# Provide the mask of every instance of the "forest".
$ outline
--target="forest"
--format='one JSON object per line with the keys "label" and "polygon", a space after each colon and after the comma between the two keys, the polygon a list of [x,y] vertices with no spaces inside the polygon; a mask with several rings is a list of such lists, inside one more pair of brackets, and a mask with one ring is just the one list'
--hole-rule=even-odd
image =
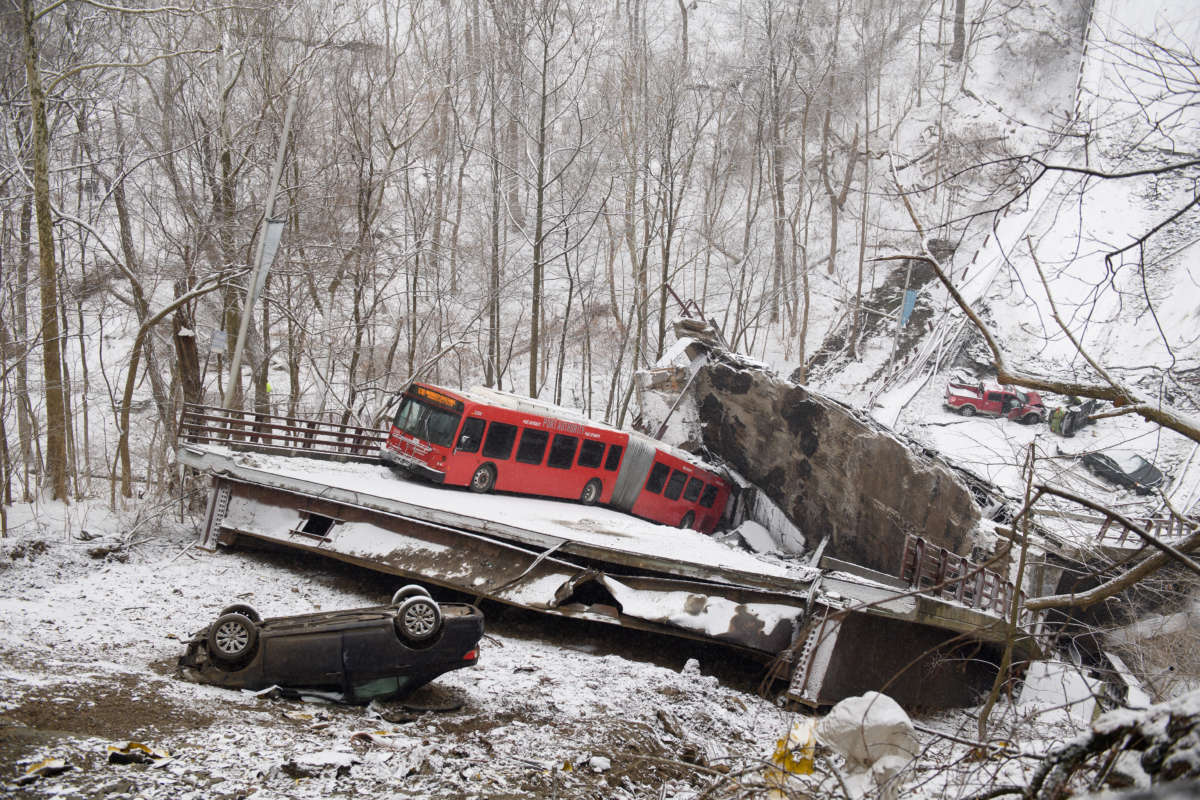
{"label": "forest", "polygon": [[[1016,194],[1032,167],[998,120],[960,120],[950,100],[965,91],[965,65],[1003,39],[1007,22],[1042,26],[1017,46],[1042,54],[1025,85],[1078,61],[1085,13],[1070,2],[1058,10],[989,2],[966,18],[964,2],[868,0],[754,4],[521,2],[452,2],[131,6],[86,2],[25,3],[5,11],[4,148],[0,203],[4,369],[1,394],[4,497],[28,498],[44,483],[56,498],[83,497],[121,476],[120,493],[131,497],[131,480],[168,485],[172,433],[182,404],[205,402],[371,423],[410,380],[493,386],[561,403],[620,426],[632,420],[633,371],[654,363],[670,343],[669,321],[684,312],[716,320],[733,350],[771,359],[803,383],[818,365],[859,355],[864,330],[893,311],[869,307],[868,293],[897,266],[875,257],[921,246],[897,196],[910,196],[932,240],[955,241],[998,193]],[[273,246],[258,300],[246,311],[247,287],[267,230]],[[228,373],[244,312],[248,344],[236,377]]]}
{"label": "forest", "polygon": [[[1200,282],[1199,23],[1189,0],[371,0],[156,4],[154,0],[12,0],[0,7],[0,603],[0,783],[48,796],[194,798],[373,796],[616,797],[1049,797],[1200,776],[1195,549],[1200,548]],[[726,444],[724,476],[776,504],[711,536],[653,525],[609,509],[411,484],[441,497],[438,521],[491,512],[464,540],[546,516],[557,531],[647,541],[706,575],[724,558],[762,570],[756,579],[808,581],[803,603],[789,587],[792,644],[765,667],[657,617],[625,628],[598,618],[623,612],[594,569],[551,544],[521,549],[514,580],[563,564],[596,581],[540,586],[545,596],[588,600],[578,620],[453,593],[463,584],[374,567],[352,539],[343,558],[200,546],[221,535],[221,480],[276,470],[331,504],[405,482],[371,457],[354,464],[222,451],[223,474],[180,444],[184,409],[204,407],[380,434],[413,381],[454,390],[488,386],[665,440]],[[438,600],[480,602],[488,619],[476,667],[433,682],[433,707],[350,707],[178,681],[178,653],[216,608],[302,613],[394,598],[397,577],[431,583]],[[953,668],[990,670],[977,705],[934,713],[878,701],[901,751],[866,761],[830,748],[838,713],[796,708],[779,676],[812,639],[817,595],[829,615],[938,600],[985,633]],[[864,528],[869,508],[897,553],[952,501],[961,498],[964,537],[941,555],[1005,598],[985,614],[942,585],[900,587],[900,564],[822,560],[838,511]],[[704,391],[741,411],[722,416],[683,397],[703,368],[681,355],[702,339],[721,353],[709,366],[756,389],[727,392],[706,372]],[[342,524],[296,505],[277,484],[265,542]],[[861,664],[906,670],[887,641],[862,648]],[[1117,465],[1136,459],[1158,475],[1153,486],[1120,483]],[[830,575],[882,597],[848,610]],[[263,506],[259,486],[234,499],[248,528]],[[1056,626],[1046,662],[1024,660],[1043,643],[1030,618]],[[679,376],[678,401],[645,391],[655,375]],[[781,403],[819,397],[820,413],[780,415]],[[1003,391],[1023,404],[1015,417],[982,404]],[[916,492],[922,510],[914,522],[894,513]],[[808,492],[816,513],[788,520]]]}

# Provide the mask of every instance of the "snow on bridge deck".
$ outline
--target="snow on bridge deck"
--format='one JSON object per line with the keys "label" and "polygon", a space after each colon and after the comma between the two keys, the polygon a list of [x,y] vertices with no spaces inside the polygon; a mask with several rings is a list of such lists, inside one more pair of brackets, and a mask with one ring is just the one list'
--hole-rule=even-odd
{"label": "snow on bridge deck", "polygon": [[696,577],[717,578],[721,572],[729,579],[779,584],[771,578],[811,582],[816,570],[784,567],[726,545],[699,532],[660,525],[608,508],[548,499],[498,494],[483,495],[403,477],[383,464],[345,463],[301,457],[238,452],[215,446],[184,445],[180,451],[180,461],[198,469],[242,479],[252,483],[353,504],[497,536],[531,546],[591,554],[605,550],[620,560],[641,560],[665,568],[671,561],[679,568],[666,570]]}
{"label": "snow on bridge deck", "polygon": [[433,512],[484,527],[502,526],[516,530],[535,543],[569,541],[641,556],[669,559],[701,566],[735,570],[761,576],[786,576],[786,568],[724,545],[700,532],[661,525],[601,506],[585,506],[575,502],[502,494],[480,494],[403,477],[385,465],[333,462],[294,457],[239,454],[241,465],[274,475],[320,483],[384,503],[422,509],[426,513]]}

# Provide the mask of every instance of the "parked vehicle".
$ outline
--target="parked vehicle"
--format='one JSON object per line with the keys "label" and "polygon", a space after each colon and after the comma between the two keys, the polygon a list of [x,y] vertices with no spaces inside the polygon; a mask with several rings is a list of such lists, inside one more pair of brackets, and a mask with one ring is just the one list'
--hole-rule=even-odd
{"label": "parked vehicle", "polygon": [[1161,471],[1143,457],[1133,452],[1121,450],[1111,450],[1106,452],[1096,451],[1084,453],[1081,458],[1085,466],[1096,475],[1114,484],[1133,489],[1136,493],[1144,495],[1149,494],[1164,483],[1165,477]]}
{"label": "parked vehicle", "polygon": [[439,483],[468,487],[476,492],[502,491],[575,500],[585,504],[600,503],[663,524],[712,532],[722,516],[730,491],[728,482],[713,468],[688,453],[643,435],[597,423],[561,407],[481,387],[465,391],[453,391],[430,385],[413,384],[404,394],[381,454],[382,461]]}
{"label": "parked vehicle", "polygon": [[408,585],[396,592],[390,605],[263,619],[250,605],[232,605],[222,610],[214,622],[193,636],[178,664],[187,678],[228,688],[261,689],[276,685],[291,691],[311,690],[340,693],[346,702],[364,703],[374,699],[400,698],[448,671],[476,665],[478,658],[478,643],[483,634],[484,618],[476,607],[464,604],[438,604],[422,586]]}
{"label": "parked vehicle", "polygon": [[1046,420],[1046,410],[1039,393],[1032,391],[1024,391],[1005,386],[988,386],[984,384],[962,381],[952,381],[947,384],[944,405],[949,409],[968,417],[976,414],[1008,418],[1026,424],[1032,424]]}

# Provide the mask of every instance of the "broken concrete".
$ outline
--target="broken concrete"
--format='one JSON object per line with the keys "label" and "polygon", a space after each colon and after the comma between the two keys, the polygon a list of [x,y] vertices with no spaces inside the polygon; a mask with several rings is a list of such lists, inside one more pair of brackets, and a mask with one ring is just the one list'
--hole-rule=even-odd
{"label": "broken concrete", "polygon": [[969,490],[948,467],[923,455],[888,430],[852,410],[773,373],[761,364],[748,362],[717,348],[709,348],[709,357],[693,382],[706,446],[758,486],[803,531],[809,548],[829,536],[827,554],[891,574],[897,574],[906,534],[913,533],[956,553],[966,554],[980,514]]}

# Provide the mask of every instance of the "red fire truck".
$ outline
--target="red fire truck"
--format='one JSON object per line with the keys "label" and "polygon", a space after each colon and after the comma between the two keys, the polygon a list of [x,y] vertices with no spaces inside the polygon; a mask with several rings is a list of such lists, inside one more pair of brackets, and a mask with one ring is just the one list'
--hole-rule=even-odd
{"label": "red fire truck", "polygon": [[730,494],[729,483],[712,468],[688,453],[635,432],[624,431],[590,420],[567,409],[504,392],[478,387],[462,392],[414,382],[403,395],[381,455],[383,461],[438,483],[467,487],[481,493],[500,491],[576,500],[585,504],[601,503],[648,520],[711,533],[720,520]]}

